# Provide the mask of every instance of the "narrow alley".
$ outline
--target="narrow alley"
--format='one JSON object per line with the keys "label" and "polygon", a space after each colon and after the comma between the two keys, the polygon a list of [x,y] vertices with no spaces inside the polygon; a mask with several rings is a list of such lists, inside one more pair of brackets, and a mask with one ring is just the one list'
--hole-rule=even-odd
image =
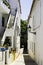
{"label": "narrow alley", "polygon": [[28,55],[30,54],[23,54],[23,50],[21,48],[20,54],[17,56],[19,57],[14,60],[16,61],[12,61],[14,62],[9,65],[37,65],[37,63]]}
{"label": "narrow alley", "polygon": [[23,54],[21,50],[20,53],[17,59],[15,59],[15,61],[11,64],[9,65],[37,65],[37,63],[28,55],[30,54],[25,53],[27,54]]}
{"label": "narrow alley", "polygon": [[43,0],[0,0],[0,65],[43,65]]}

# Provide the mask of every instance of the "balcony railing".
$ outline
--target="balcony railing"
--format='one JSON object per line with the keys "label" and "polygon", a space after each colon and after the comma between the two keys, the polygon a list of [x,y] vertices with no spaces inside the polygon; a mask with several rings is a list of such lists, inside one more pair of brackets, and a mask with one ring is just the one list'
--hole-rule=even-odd
{"label": "balcony railing", "polygon": [[10,5],[6,0],[2,0],[5,5],[10,9]]}
{"label": "balcony railing", "polygon": [[[15,16],[12,17],[11,12],[9,18],[8,18],[8,23],[7,23],[7,26],[5,31],[2,40],[1,40],[2,46],[3,45],[6,37],[6,36],[10,36],[10,37],[14,35],[14,30],[15,30],[16,22],[17,22],[17,15],[18,15],[18,11],[16,9]],[[11,34],[9,34],[10,32]],[[13,32],[11,33],[11,32]],[[12,19],[12,20],[11,20]],[[13,33],[13,34],[12,34]]]}

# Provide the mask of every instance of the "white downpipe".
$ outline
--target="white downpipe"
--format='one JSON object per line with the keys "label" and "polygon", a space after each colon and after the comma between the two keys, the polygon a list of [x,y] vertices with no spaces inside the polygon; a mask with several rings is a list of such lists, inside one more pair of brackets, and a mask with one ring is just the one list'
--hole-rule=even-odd
{"label": "white downpipe", "polygon": [[7,25],[7,29],[8,27],[10,22],[11,16],[11,14],[10,14]]}
{"label": "white downpipe", "polygon": [[15,28],[17,20],[18,11],[17,11],[15,19],[14,26],[14,31],[15,29]]}

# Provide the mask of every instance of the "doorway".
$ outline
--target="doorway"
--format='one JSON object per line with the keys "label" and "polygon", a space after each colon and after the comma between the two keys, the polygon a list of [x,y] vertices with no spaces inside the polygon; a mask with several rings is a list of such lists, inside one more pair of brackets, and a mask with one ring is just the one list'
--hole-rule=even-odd
{"label": "doorway", "polygon": [[25,36],[24,38],[25,34],[23,37],[21,35],[20,44],[20,48],[24,48],[23,53],[24,54],[28,54],[28,48],[27,50],[28,45],[27,44],[27,40]]}
{"label": "doorway", "polygon": [[5,18],[3,16],[2,19],[2,27],[4,27]]}

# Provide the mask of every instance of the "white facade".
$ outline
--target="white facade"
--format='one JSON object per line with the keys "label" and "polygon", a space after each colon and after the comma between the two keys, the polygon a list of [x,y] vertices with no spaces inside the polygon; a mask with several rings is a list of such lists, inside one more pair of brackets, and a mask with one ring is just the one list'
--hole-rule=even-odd
{"label": "white facade", "polygon": [[[31,18],[33,18],[32,23],[33,23],[33,30],[31,32],[36,32],[35,38],[34,39],[35,39],[35,59],[38,64],[38,65],[43,65],[43,0],[35,0],[34,4],[33,4],[32,11],[31,11],[31,14],[30,14]],[[29,37],[28,39],[28,44],[30,44],[31,47],[31,44],[29,43],[30,40],[29,39],[32,39],[29,37],[29,31],[28,31],[28,37]],[[31,49],[28,47],[29,49]],[[32,37],[32,34],[31,37]],[[31,22],[29,21],[29,22]],[[30,20],[30,19],[29,19]],[[32,28],[31,28],[32,29]],[[30,33],[31,34],[31,33]],[[33,38],[32,38],[33,39]],[[32,47],[31,48],[32,48]],[[32,50],[31,51],[32,51]]]}
{"label": "white facade", "polygon": [[[3,33],[3,35],[2,35],[2,39],[1,36],[0,36],[1,39],[0,40],[1,45],[4,45],[5,42],[6,41],[6,37],[8,37],[10,39],[10,48],[13,48],[16,49],[16,52],[19,52],[20,49],[20,14],[22,13],[20,12],[20,5],[19,5],[20,4],[18,0],[7,0],[10,5],[11,8],[11,12],[10,12],[10,9],[8,9],[8,10],[7,9],[4,9],[5,11],[3,11],[2,12],[0,11],[0,32],[1,34],[0,35]],[[6,53],[7,53],[7,56],[6,55],[7,59],[6,59],[6,62],[7,62],[7,60],[9,59],[9,48]],[[4,27],[2,27],[2,17],[4,17]],[[5,65],[5,57],[4,57],[6,54],[3,57],[4,59],[1,61],[4,62]],[[4,5],[3,7],[2,6],[0,6],[0,9],[3,10]],[[3,33],[3,29],[6,29],[4,30],[4,33]],[[0,49],[1,53],[3,52]],[[1,8],[2,7],[2,9]],[[0,47],[0,48],[2,48]],[[0,2],[1,3],[1,2]],[[3,2],[2,2],[3,3]],[[6,11],[7,10],[7,11]],[[9,14],[10,13],[10,14]],[[8,18],[9,17],[9,18]],[[3,53],[4,54],[4,53]],[[4,61],[3,61],[4,60]],[[1,62],[0,63],[1,63]]]}
{"label": "white facade", "polygon": [[[19,47],[20,50],[20,10],[19,1],[17,0],[13,1],[15,0],[10,1],[12,0],[8,0],[9,3],[11,7],[11,13],[8,20],[7,27],[5,31],[5,32],[1,41],[2,41],[2,45],[3,45],[6,37],[10,37],[11,41],[11,46],[12,48],[16,47],[17,46],[17,51]],[[13,22],[15,24],[12,26],[10,25],[12,25]],[[15,11],[17,8],[17,12]],[[8,28],[10,26],[11,26],[12,27]],[[16,17],[15,15],[16,13]],[[13,4],[12,5],[12,3],[13,3]],[[14,20],[14,18],[15,18],[15,19]],[[16,38],[16,39],[15,40],[15,38]],[[16,45],[16,46],[15,46],[15,45]]]}
{"label": "white facade", "polygon": [[5,29],[7,24],[8,15],[10,11],[10,10],[3,2],[3,0],[0,0],[0,46],[1,44],[1,40]]}
{"label": "white facade", "polygon": [[[15,29],[14,33],[15,39],[14,37],[15,41],[14,42],[17,47],[17,50],[20,49],[20,8],[19,1],[17,0],[8,0],[9,3],[11,7],[11,14],[15,16],[15,9],[17,9],[17,11],[16,18],[14,19],[16,19],[14,25]],[[14,44],[13,46],[15,47]],[[13,3],[13,4],[12,5],[12,3]]]}

